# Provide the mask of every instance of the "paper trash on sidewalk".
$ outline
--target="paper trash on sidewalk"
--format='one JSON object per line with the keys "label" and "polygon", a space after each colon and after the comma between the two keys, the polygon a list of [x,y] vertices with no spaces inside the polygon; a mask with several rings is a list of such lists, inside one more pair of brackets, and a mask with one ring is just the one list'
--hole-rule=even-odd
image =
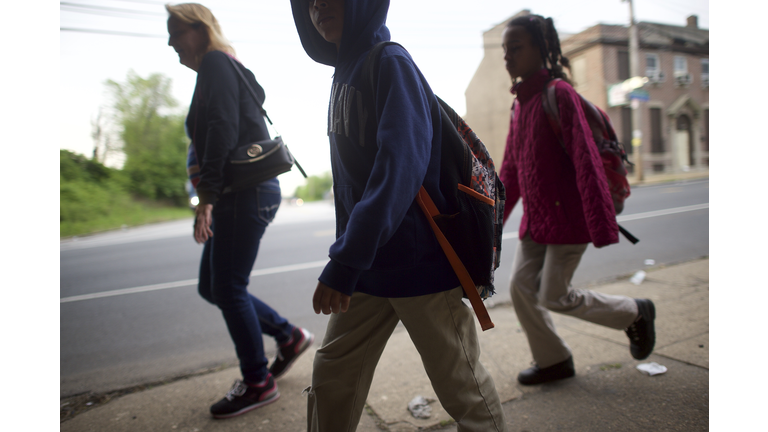
{"label": "paper trash on sidewalk", "polygon": [[647,266],[651,266],[655,265],[655,260],[653,259],[646,259],[644,262],[645,265]]}
{"label": "paper trash on sidewalk", "polygon": [[431,414],[431,407],[428,405],[435,400],[430,399],[426,399],[420,395],[411,400],[408,404],[408,409],[415,418],[420,418],[425,419],[430,418]]}
{"label": "paper trash on sidewalk", "polygon": [[645,280],[646,272],[641,270],[637,272],[629,279],[633,284],[637,285],[639,285],[643,282],[644,278]]}
{"label": "paper trash on sidewalk", "polygon": [[662,374],[668,371],[666,367],[655,362],[651,362],[649,363],[645,363],[637,365],[636,368],[642,372],[646,373],[651,376]]}

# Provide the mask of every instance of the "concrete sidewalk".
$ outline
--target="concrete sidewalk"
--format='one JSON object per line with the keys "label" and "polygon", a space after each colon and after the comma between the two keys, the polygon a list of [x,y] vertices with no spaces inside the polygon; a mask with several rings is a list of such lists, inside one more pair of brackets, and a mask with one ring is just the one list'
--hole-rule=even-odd
{"label": "concrete sidewalk", "polygon": [[638,181],[636,177],[631,174],[628,176],[628,180],[631,186],[635,186],[656,184],[683,181],[689,181],[705,179],[709,178],[709,169],[698,169],[686,172],[672,173],[661,173],[645,172],[643,181]]}
{"label": "concrete sidewalk", "polygon": [[[649,359],[636,362],[630,355],[625,333],[553,313],[559,333],[572,347],[577,374],[575,378],[534,387],[520,386],[516,380],[517,373],[529,366],[531,359],[525,335],[520,328],[511,304],[499,305],[489,311],[497,328],[481,333],[482,362],[492,375],[502,400],[509,431],[598,431],[609,430],[632,431],[676,431],[709,430],[709,258],[662,268],[651,268],[639,287],[625,279],[605,285],[589,287],[600,292],[652,299],[656,305],[656,349]],[[193,377],[119,397],[82,413],[60,424],[61,432],[76,431],[282,431],[306,431],[306,398],[300,392],[310,384],[312,359],[320,342],[316,340],[315,347],[299,359],[291,371],[278,382],[281,398],[275,403],[233,419],[215,420],[210,417],[209,406],[220,399],[239,375],[237,367]],[[432,416],[428,419],[415,419],[407,409],[408,402],[418,395],[436,399],[418,355],[403,327],[399,326],[388,343],[378,367],[368,399],[368,406],[357,430],[361,432],[430,430],[435,431],[456,430],[456,426],[437,401],[432,404]],[[669,368],[666,373],[651,377],[637,370],[637,364],[655,362]]]}

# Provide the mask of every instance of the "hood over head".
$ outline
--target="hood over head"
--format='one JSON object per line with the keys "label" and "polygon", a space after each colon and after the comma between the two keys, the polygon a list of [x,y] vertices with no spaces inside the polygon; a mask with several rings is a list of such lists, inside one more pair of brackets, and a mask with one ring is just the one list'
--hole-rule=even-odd
{"label": "hood over head", "polygon": [[390,30],[385,26],[390,0],[345,0],[344,8],[345,12],[342,40],[338,52],[335,44],[326,41],[314,27],[309,14],[309,0],[291,0],[292,11],[301,42],[308,55],[317,62],[331,66],[337,66],[349,61],[356,61],[359,55],[369,49],[377,42],[390,40]]}

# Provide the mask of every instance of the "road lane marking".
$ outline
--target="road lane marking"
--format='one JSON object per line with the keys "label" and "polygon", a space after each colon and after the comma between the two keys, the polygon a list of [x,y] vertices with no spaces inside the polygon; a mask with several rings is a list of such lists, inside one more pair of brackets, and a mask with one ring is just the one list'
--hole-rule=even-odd
{"label": "road lane marking", "polygon": [[[65,303],[124,295],[145,292],[188,286],[193,286],[197,284],[197,278],[181,281],[136,287],[82,295],[61,298],[59,303]],[[700,204],[655,211],[620,216],[616,217],[618,222],[625,222],[669,215],[692,211],[707,209],[709,208],[709,203]],[[324,267],[329,262],[326,260],[255,270],[251,272],[250,276],[252,277]],[[518,232],[510,232],[502,235],[503,240],[518,238]]]}
{"label": "road lane marking", "polygon": [[[65,303],[131,294],[144,292],[155,291],[173,288],[197,285],[199,279],[188,280],[129,288],[95,293],[61,298],[59,303]],[[323,267],[328,263],[328,259],[321,261],[317,261],[255,270],[251,272],[250,276],[252,277],[310,269]]]}
{"label": "road lane marking", "polygon": [[618,222],[623,222],[669,215],[691,211],[701,210],[709,208],[709,203],[700,204],[687,206],[655,211],[633,214],[620,216],[616,217]]}
{"label": "road lane marking", "polygon": [[[646,212],[620,216],[617,217],[617,221],[620,223],[629,221],[638,220],[669,215],[674,214],[705,209],[709,209],[709,203],[708,203],[694,205],[674,208],[656,211]],[[518,232],[511,232],[502,234],[502,240],[518,238]]]}

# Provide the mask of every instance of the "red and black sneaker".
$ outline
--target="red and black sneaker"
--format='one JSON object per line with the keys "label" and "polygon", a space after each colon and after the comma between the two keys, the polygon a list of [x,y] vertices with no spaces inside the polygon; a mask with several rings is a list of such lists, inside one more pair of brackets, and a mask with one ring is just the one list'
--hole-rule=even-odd
{"label": "red and black sneaker", "polygon": [[314,335],[307,330],[302,328],[296,327],[293,331],[291,339],[284,344],[279,346],[276,357],[269,370],[275,380],[285,374],[302,353],[306,351],[312,344],[314,340]]}
{"label": "red and black sneaker", "polygon": [[214,418],[219,419],[234,417],[276,401],[281,396],[272,376],[268,375],[266,379],[261,383],[254,385],[248,384],[240,380],[236,380],[232,388],[222,400],[211,406],[210,411]]}

